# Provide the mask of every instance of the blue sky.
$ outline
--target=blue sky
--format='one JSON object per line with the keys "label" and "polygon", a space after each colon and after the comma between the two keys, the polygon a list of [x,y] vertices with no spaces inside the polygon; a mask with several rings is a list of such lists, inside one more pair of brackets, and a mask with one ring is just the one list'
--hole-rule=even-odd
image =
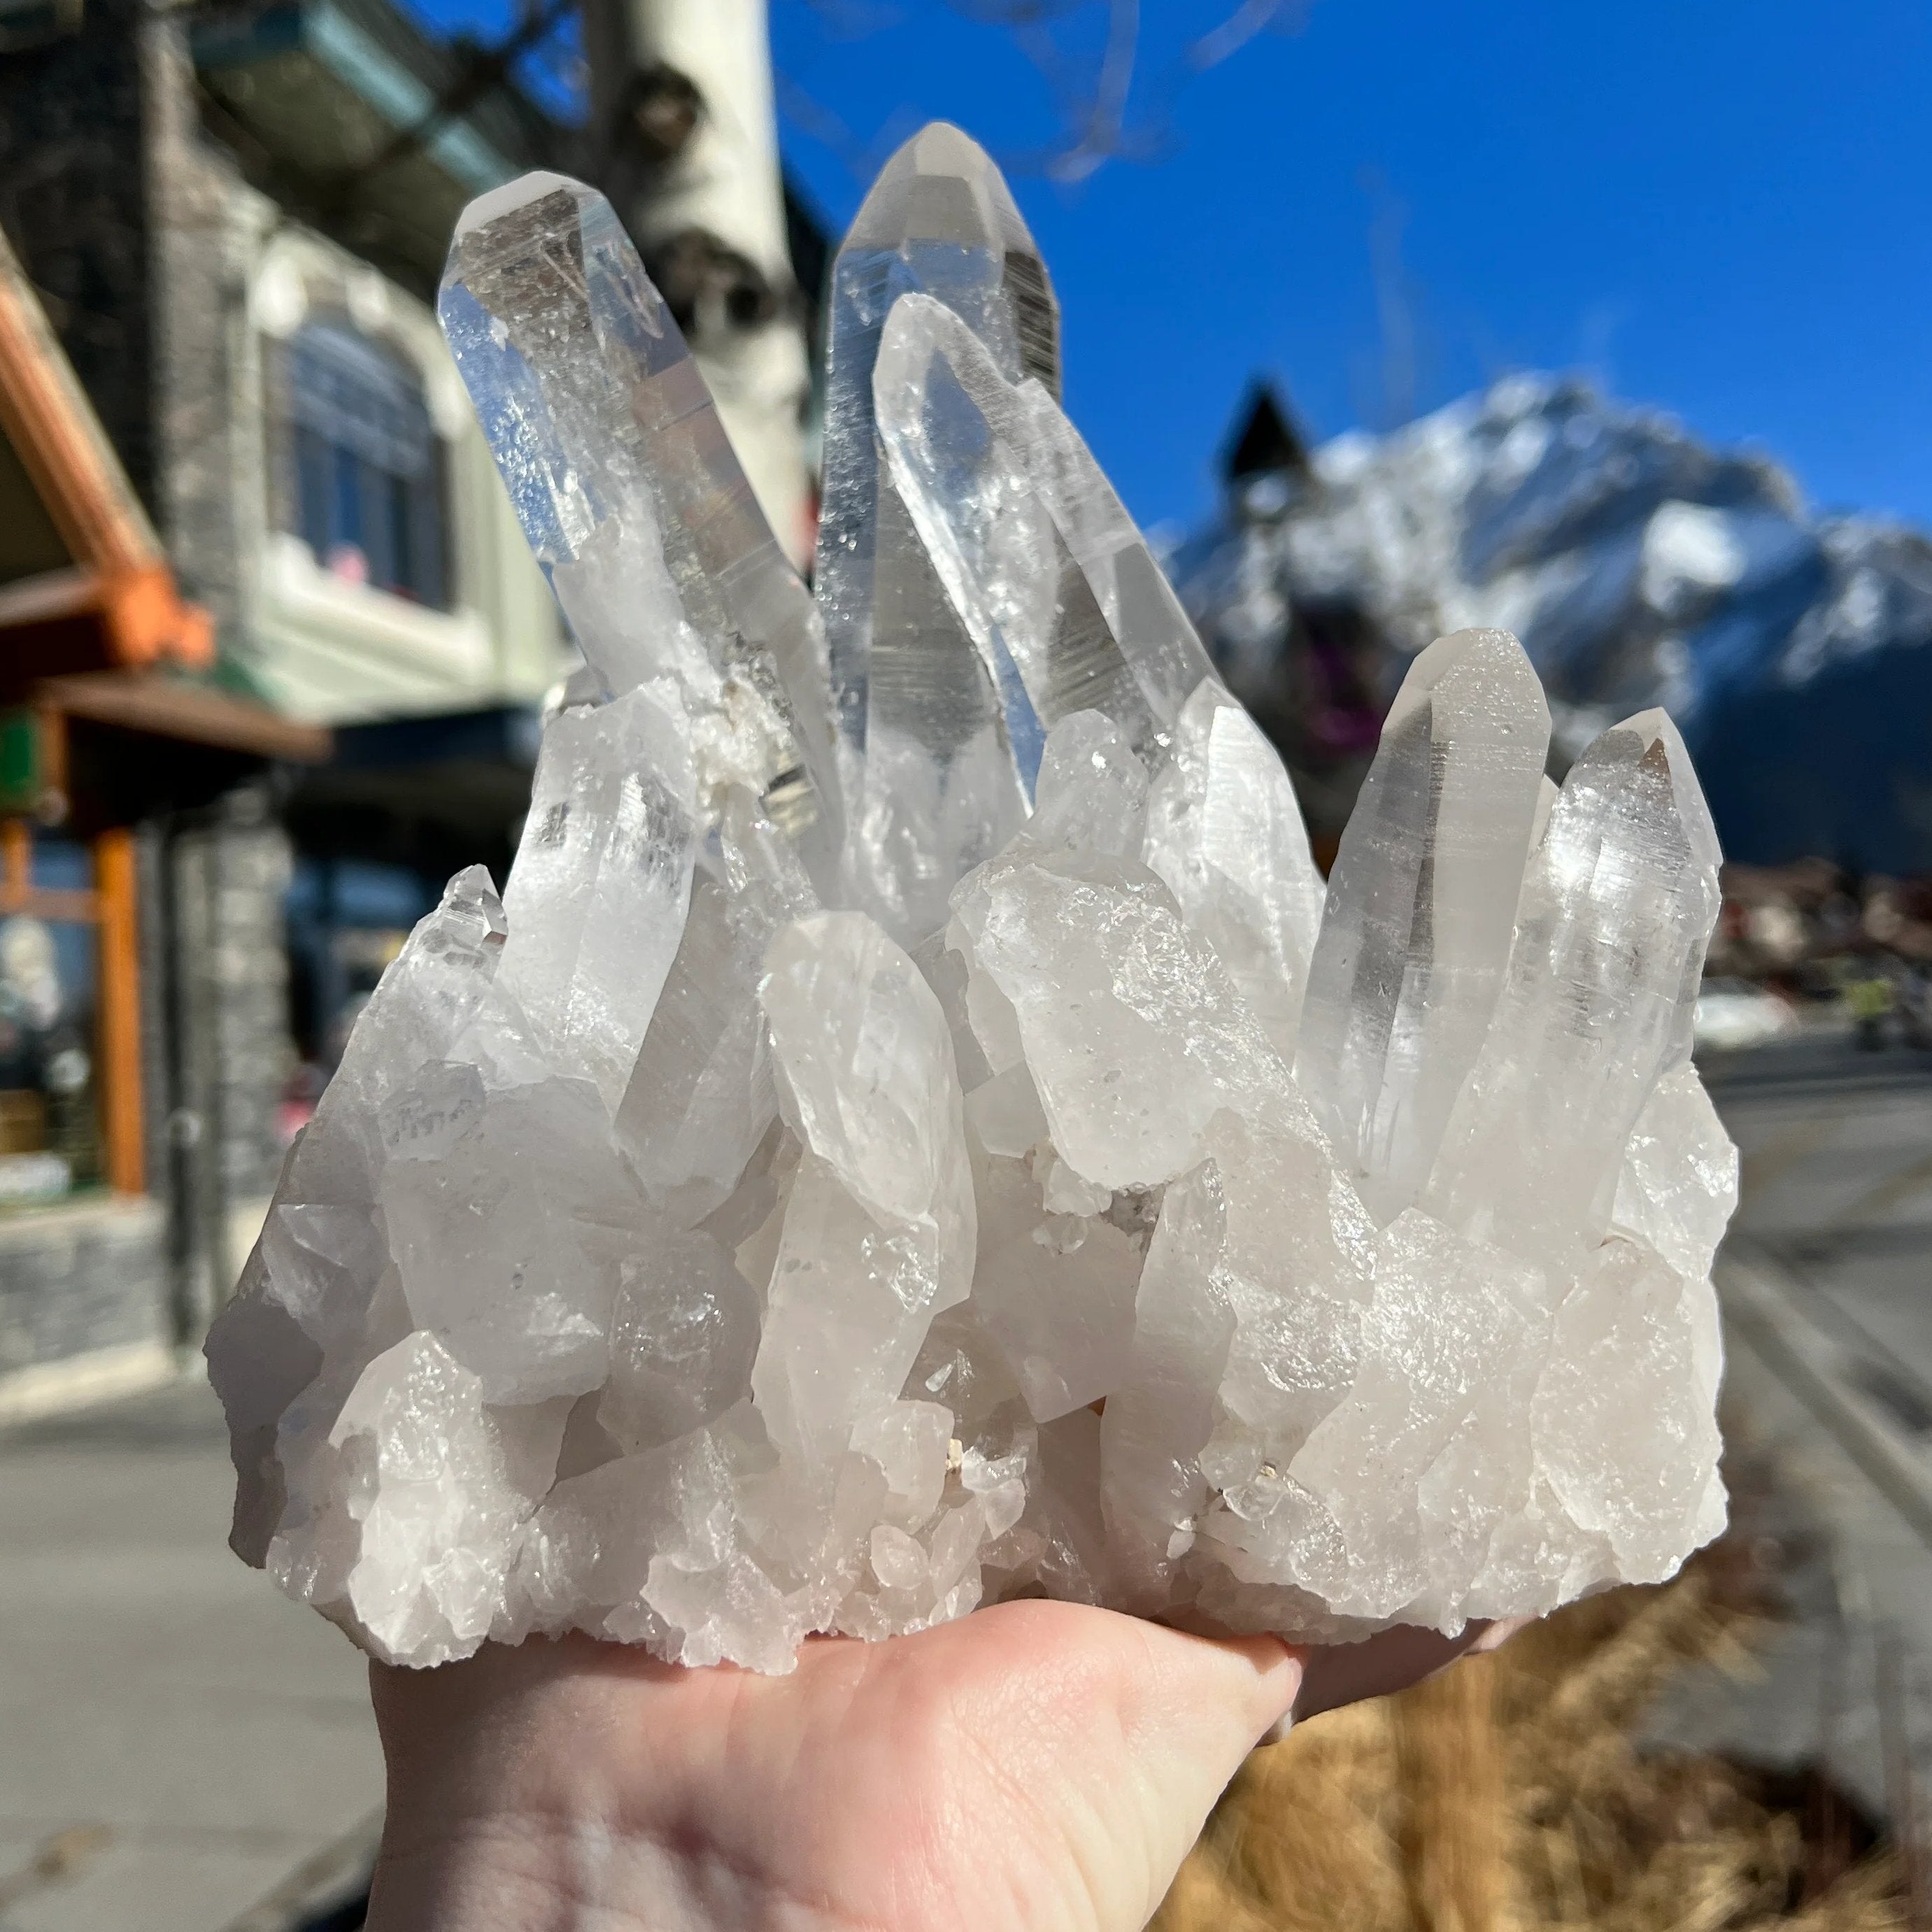
{"label": "blue sky", "polygon": [[[1932,8],[1923,0],[1628,0],[1614,8],[1550,0],[1310,0],[1287,30],[1267,32],[1178,93],[1157,160],[1111,163],[1077,185],[1018,173],[1014,187],[1053,272],[1064,313],[1069,406],[1142,521],[1192,520],[1212,501],[1214,454],[1249,376],[1272,374],[1318,436],[1437,404],[1510,368],[1588,367],[1619,395],[1668,409],[1708,440],[1760,446],[1790,466],[1814,503],[1932,518]],[[1003,158],[1036,153],[1055,126],[1048,90],[1007,36],[932,0],[773,0],[774,44],[787,86],[810,105],[782,129],[788,162],[832,223],[843,225],[862,193],[850,152],[934,116],[958,120]],[[1213,0],[1142,0],[1145,71],[1158,76],[1180,46],[1227,10]],[[443,19],[488,19],[503,0],[418,0]],[[1077,54],[1106,10],[1090,5],[1067,30]],[[847,130],[838,141],[814,138],[818,118]]]}

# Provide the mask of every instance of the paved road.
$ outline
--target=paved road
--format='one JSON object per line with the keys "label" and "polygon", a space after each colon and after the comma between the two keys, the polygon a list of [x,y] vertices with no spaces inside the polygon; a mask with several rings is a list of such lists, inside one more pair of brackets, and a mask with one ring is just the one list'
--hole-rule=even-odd
{"label": "paved road", "polygon": [[1742,1155],[1742,1204],[1717,1273],[1727,1330],[1726,1422],[1736,1463],[1772,1468],[1781,1491],[1780,1531],[1795,1562],[1796,1623],[1772,1646],[1768,1675],[1754,1688],[1709,1682],[1665,1720],[1665,1732],[1790,1764],[1822,1752],[1873,1810],[1894,1810],[1906,1796],[1897,1766],[1906,1756],[1916,1768],[1916,1810],[1932,1789],[1932,1056],[1900,1048],[1862,1053],[1843,1036],[1813,1035],[1706,1066],[1706,1078]]}
{"label": "paved road", "polygon": [[1900,1426],[1917,1436],[1932,1430],[1932,1055],[1902,1049],[1862,1053],[1836,1037],[1784,1044],[1712,1071],[1712,1086],[1742,1156],[1743,1198],[1736,1226],[1740,1252],[1768,1257],[1801,1287],[1817,1318],[1863,1352],[1876,1372],[1870,1392],[1889,1406]]}
{"label": "paved road", "polygon": [[[380,1800],[380,1771],[360,1658],[339,1634],[239,1564],[224,1549],[231,1480],[217,1405],[205,1384],[188,1383],[109,1408],[0,1436],[0,1897],[25,1888],[0,1915],[4,1932],[221,1932],[317,1852],[350,1833]],[[72,1861],[69,1876],[44,1884],[20,1879],[50,1840]]]}

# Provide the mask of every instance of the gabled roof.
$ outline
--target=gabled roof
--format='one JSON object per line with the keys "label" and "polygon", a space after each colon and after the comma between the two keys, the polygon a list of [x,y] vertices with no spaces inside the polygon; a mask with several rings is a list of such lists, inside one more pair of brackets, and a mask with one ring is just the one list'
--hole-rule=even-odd
{"label": "gabled roof", "polygon": [[14,692],[33,678],[68,672],[174,665],[202,668],[213,662],[213,634],[207,614],[180,598],[163,549],[10,247],[0,236],[0,686]]}
{"label": "gabled roof", "polygon": [[1288,411],[1272,383],[1261,379],[1252,383],[1236,420],[1238,424],[1223,457],[1223,474],[1229,483],[1239,483],[1253,476],[1274,473],[1305,477],[1310,469],[1309,451]]}

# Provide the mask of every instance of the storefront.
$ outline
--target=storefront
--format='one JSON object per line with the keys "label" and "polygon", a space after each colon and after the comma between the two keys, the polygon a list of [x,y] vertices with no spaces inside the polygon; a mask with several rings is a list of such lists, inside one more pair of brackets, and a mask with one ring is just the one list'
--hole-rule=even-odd
{"label": "storefront", "polygon": [[246,843],[250,800],[274,788],[276,772],[327,758],[330,738],[193,680],[213,659],[206,616],[180,597],[159,544],[13,259],[0,243],[0,1419],[162,1373],[231,1266],[222,1100],[236,1030],[222,988],[257,963],[228,942],[236,896],[209,856]]}

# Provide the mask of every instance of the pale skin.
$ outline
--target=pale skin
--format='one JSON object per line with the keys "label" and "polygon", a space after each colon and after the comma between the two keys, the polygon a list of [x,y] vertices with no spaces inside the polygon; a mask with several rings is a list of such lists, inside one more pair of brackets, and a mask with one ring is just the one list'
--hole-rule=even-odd
{"label": "pale skin", "polygon": [[469,1661],[423,1672],[374,1665],[371,1689],[388,1770],[388,1809],[368,1932],[1138,1932],[1154,1911],[1217,1796],[1250,1749],[1288,1721],[1414,1681],[1472,1646],[1501,1641],[1502,1626],[1453,1641],[1405,1630],[1348,1648],[1299,1652],[1270,1636],[1214,1641],[1083,1606],[1024,1600],[890,1642],[813,1640],[786,1677],[662,1664],[638,1651],[578,1637],[486,1648]]}

